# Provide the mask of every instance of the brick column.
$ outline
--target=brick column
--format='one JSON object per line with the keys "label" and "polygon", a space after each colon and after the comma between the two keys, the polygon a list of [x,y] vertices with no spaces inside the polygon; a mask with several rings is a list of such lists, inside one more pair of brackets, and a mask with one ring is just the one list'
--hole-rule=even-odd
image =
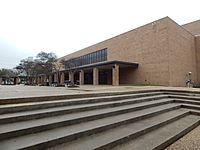
{"label": "brick column", "polygon": [[71,83],[74,83],[74,72],[69,72],[69,81],[71,81]]}
{"label": "brick column", "polygon": [[60,84],[63,85],[64,85],[64,72],[62,72],[60,76]]}
{"label": "brick column", "polygon": [[93,85],[99,85],[99,72],[98,68],[94,67],[96,68],[93,68]]}
{"label": "brick column", "polygon": [[44,78],[44,84],[46,87],[47,83],[47,75],[45,73]]}
{"label": "brick column", "polygon": [[54,82],[55,82],[59,81],[57,79],[57,73],[54,73]]}
{"label": "brick column", "polygon": [[52,75],[49,75],[49,85],[53,84],[52,83]]}
{"label": "brick column", "polygon": [[40,86],[42,83],[42,76],[40,76],[39,78],[40,82]]}
{"label": "brick column", "polygon": [[79,73],[79,75],[80,85],[84,85],[84,70],[81,70]]}
{"label": "brick column", "polygon": [[[29,77],[29,84],[32,85],[33,83],[33,77]],[[18,80],[16,77],[16,83],[17,85],[17,80]]]}
{"label": "brick column", "polygon": [[42,78],[42,85],[45,85],[46,81],[45,78],[46,80],[46,75],[43,75]]}
{"label": "brick column", "polygon": [[0,76],[0,86],[2,83],[2,78]]}
{"label": "brick column", "polygon": [[42,84],[41,83],[41,77],[39,75],[38,80],[38,85]]}
{"label": "brick column", "polygon": [[42,75],[41,78],[41,85],[44,85],[44,75]]}
{"label": "brick column", "polygon": [[38,77],[36,75],[35,80],[35,84],[38,85]]}
{"label": "brick column", "polygon": [[[16,84],[19,84],[20,83],[20,78],[19,77],[16,78]],[[0,81],[0,84],[1,84],[1,81]],[[0,80],[1,80],[1,79]]]}
{"label": "brick column", "polygon": [[119,65],[115,64],[112,69],[112,85],[114,86],[118,86],[119,84]]}

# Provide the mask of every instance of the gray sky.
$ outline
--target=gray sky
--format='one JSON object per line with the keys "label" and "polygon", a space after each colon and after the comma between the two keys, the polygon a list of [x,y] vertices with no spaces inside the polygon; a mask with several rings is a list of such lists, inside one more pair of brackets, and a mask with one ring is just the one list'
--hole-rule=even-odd
{"label": "gray sky", "polygon": [[34,56],[41,51],[50,52],[54,52],[60,57],[107,39],[145,24],[167,16],[168,16],[178,23],[183,24],[200,19],[199,0],[0,0],[0,68],[12,68],[16,66],[22,58],[26,58],[30,56]]}

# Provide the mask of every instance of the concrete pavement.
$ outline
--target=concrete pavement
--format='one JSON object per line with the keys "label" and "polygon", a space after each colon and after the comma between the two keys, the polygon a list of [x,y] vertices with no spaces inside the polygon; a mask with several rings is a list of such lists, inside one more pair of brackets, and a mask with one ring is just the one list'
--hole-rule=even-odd
{"label": "concrete pavement", "polygon": [[0,99],[10,98],[14,98],[33,97],[46,96],[65,95],[81,94],[92,93],[101,93],[120,92],[136,91],[147,90],[156,90],[160,89],[173,90],[179,90],[196,91],[200,92],[200,89],[198,88],[177,87],[173,87],[155,86],[119,86],[99,85],[101,86],[86,85],[78,87],[73,88],[61,87],[57,87],[39,86],[35,86],[17,85],[0,85]]}

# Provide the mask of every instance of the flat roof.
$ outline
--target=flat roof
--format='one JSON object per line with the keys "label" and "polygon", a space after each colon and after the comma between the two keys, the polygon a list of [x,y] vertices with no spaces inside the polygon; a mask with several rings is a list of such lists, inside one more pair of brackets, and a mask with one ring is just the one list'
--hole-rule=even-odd
{"label": "flat roof", "polygon": [[[73,70],[74,69],[79,69],[77,70],[81,69],[84,69],[96,67],[111,67],[116,64],[120,66],[121,67],[125,68],[126,67],[136,68],[140,65],[136,62],[128,62],[122,61],[115,60],[111,61],[105,61],[92,64],[82,65],[84,66],[78,66],[73,68],[69,68]],[[66,70],[62,70],[65,71],[70,70],[68,69],[64,69]]]}

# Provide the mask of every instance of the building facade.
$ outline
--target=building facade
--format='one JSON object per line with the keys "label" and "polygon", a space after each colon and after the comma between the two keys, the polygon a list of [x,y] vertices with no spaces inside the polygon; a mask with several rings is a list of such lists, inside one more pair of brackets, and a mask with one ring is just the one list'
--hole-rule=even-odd
{"label": "building facade", "polygon": [[[62,84],[67,80],[78,82],[82,85],[85,84],[99,85],[103,84],[114,85],[153,85],[176,86],[185,86],[188,76],[188,72],[191,72],[190,77],[193,83],[200,83],[200,20],[190,23],[181,26],[168,17],[166,17],[135,29],[112,38],[88,47],[63,57],[58,60],[65,59],[65,64],[59,73],[54,73],[49,78],[49,83],[58,82]],[[60,76],[60,80],[58,80],[58,75]]]}

